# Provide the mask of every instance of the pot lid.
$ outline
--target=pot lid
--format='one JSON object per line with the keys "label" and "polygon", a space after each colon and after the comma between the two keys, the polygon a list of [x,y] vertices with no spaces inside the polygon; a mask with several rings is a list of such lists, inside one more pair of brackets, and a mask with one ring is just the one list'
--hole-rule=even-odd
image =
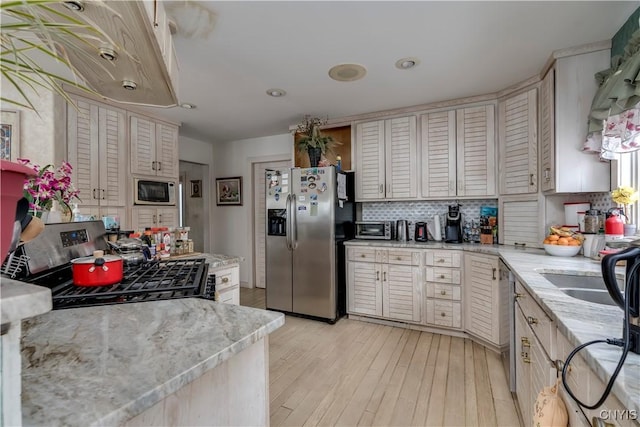
{"label": "pot lid", "polygon": [[101,258],[105,259],[105,263],[117,261],[122,261],[122,258],[120,256],[112,255],[106,255],[99,257],[91,256],[72,259],[71,262],[73,264],[94,264],[96,259]]}

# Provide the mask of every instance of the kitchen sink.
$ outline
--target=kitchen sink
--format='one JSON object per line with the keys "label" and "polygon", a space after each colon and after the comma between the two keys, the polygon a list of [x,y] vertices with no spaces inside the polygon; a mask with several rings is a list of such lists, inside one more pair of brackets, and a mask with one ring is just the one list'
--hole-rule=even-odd
{"label": "kitchen sink", "polygon": [[580,288],[582,289],[572,288],[559,288],[562,292],[571,297],[579,299],[585,301],[600,304],[615,306],[616,304],[606,290],[592,289],[588,289]]}
{"label": "kitchen sink", "polygon": [[581,289],[604,290],[606,291],[606,287],[603,278],[599,276],[572,275],[568,274],[548,273],[542,273],[541,275],[556,286],[560,288],[577,288]]}
{"label": "kitchen sink", "polygon": [[541,273],[542,276],[558,287],[560,291],[571,297],[593,303],[608,305],[616,305],[610,296],[607,290],[602,277],[598,276],[592,276],[550,273]]}

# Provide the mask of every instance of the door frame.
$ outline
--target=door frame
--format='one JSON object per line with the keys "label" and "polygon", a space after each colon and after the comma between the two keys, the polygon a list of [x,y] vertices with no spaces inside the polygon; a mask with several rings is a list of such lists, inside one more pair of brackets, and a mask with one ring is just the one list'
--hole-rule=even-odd
{"label": "door frame", "polygon": [[248,168],[249,170],[247,176],[249,176],[251,180],[251,188],[250,197],[246,199],[251,213],[251,231],[248,236],[251,258],[250,264],[251,268],[251,287],[256,288],[256,264],[255,241],[254,237],[256,230],[256,215],[254,203],[255,195],[257,190],[254,186],[255,179],[254,172],[254,165],[260,163],[283,162],[289,162],[289,167],[293,167],[293,159],[291,154],[278,154],[280,155],[275,155],[255,157],[248,157]]}

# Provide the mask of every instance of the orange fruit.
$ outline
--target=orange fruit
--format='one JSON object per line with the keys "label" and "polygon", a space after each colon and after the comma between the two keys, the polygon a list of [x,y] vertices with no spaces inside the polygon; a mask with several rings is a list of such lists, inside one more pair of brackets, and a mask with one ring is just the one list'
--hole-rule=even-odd
{"label": "orange fruit", "polygon": [[563,246],[568,246],[569,243],[568,238],[564,237],[560,237],[557,241],[557,244]]}
{"label": "orange fruit", "polygon": [[543,244],[550,244],[551,240],[550,240],[547,238],[545,238],[543,242]]}
{"label": "orange fruit", "polygon": [[557,235],[550,235],[549,234],[548,239],[552,241],[556,241],[560,239],[561,238]]}
{"label": "orange fruit", "polygon": [[553,240],[548,244],[553,245],[558,245],[558,241],[557,240]]}
{"label": "orange fruit", "polygon": [[570,246],[580,246],[580,242],[577,240],[574,239],[567,244]]}

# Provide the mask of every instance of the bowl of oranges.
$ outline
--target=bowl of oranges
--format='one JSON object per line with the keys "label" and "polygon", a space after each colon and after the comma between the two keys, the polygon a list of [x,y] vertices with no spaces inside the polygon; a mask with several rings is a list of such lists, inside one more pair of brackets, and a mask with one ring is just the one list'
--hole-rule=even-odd
{"label": "bowl of oranges", "polygon": [[575,232],[569,228],[551,226],[549,233],[543,241],[544,248],[548,255],[569,257],[577,255],[580,251],[584,238],[581,234]]}

